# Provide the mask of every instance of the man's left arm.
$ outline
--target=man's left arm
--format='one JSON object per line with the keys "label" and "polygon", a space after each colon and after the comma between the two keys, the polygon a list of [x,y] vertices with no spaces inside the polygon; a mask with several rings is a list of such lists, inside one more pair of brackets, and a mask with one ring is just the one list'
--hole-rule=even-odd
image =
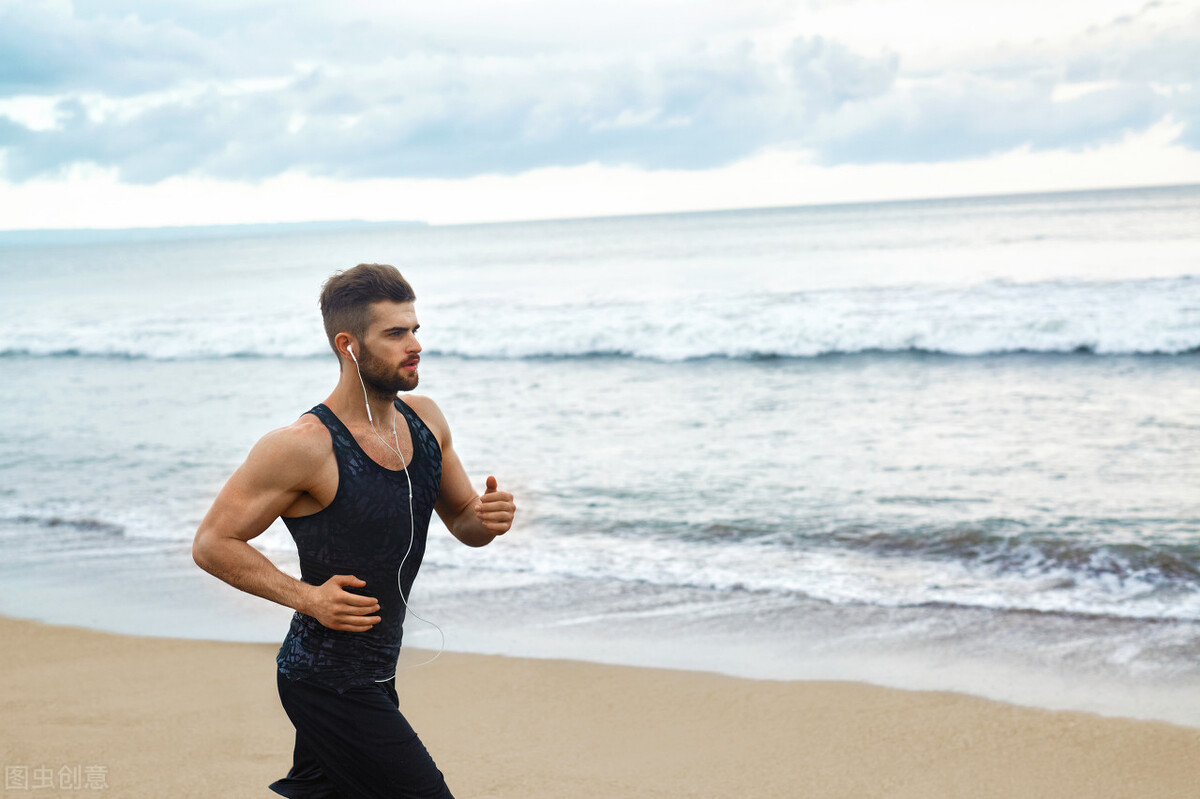
{"label": "man's left arm", "polygon": [[471,486],[469,478],[454,449],[449,426],[435,402],[427,396],[414,397],[412,405],[417,409],[439,439],[442,455],[441,487],[435,509],[445,525],[455,537],[468,546],[479,547],[488,544],[498,535],[502,535],[511,528],[515,510],[512,494],[498,489],[496,477],[488,475],[483,496],[478,495]]}

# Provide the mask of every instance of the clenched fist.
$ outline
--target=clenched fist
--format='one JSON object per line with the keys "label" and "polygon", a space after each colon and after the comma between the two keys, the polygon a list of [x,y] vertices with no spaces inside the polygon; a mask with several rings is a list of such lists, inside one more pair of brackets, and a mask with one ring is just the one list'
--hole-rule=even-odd
{"label": "clenched fist", "polygon": [[474,508],[476,516],[486,530],[494,535],[502,535],[511,528],[515,512],[515,507],[512,494],[498,490],[496,478],[490,474],[487,478],[485,491],[476,504]]}

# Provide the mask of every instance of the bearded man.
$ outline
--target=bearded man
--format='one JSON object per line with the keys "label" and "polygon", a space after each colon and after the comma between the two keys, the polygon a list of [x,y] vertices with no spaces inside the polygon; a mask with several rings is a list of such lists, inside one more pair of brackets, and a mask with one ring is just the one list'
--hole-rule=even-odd
{"label": "bearded man", "polygon": [[[510,529],[515,511],[512,494],[498,490],[495,476],[488,476],[483,496],[476,493],[453,447],[448,423],[431,397],[397,394],[417,388],[420,352],[414,290],[392,265],[362,264],[331,277],[323,287],[320,303],[327,338],[339,360],[340,378],[329,396],[290,425],[263,435],[222,489],[196,532],[192,557],[201,568],[237,588],[294,609],[291,626],[277,656],[277,684],[282,705],[297,731],[291,771],[268,787],[286,797],[451,797],[444,777],[400,711],[395,676],[409,594],[424,554],[429,522],[434,509],[455,538],[470,546],[484,546]],[[266,529],[281,517],[297,543],[302,579],[286,575],[248,542]]]}

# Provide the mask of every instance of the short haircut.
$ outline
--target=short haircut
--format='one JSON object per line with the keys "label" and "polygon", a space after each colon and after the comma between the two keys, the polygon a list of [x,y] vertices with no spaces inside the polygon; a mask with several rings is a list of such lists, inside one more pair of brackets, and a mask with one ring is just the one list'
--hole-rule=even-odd
{"label": "short haircut", "polygon": [[361,342],[371,323],[370,305],[376,302],[387,301],[399,303],[413,302],[416,298],[413,289],[394,266],[382,264],[360,264],[352,268],[337,272],[324,283],[320,298],[320,305],[324,326],[331,348],[340,356],[334,342],[335,337],[342,332],[349,333]]}

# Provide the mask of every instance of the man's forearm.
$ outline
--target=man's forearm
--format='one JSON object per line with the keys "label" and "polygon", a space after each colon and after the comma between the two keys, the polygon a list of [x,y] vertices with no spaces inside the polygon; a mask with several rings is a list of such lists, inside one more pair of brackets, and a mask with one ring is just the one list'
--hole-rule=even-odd
{"label": "man's forearm", "polygon": [[469,504],[455,517],[451,532],[456,538],[468,546],[480,547],[488,544],[497,536],[485,528],[482,522],[475,513],[473,504]]}
{"label": "man's forearm", "polygon": [[210,538],[196,541],[193,546],[193,557],[198,566],[223,581],[241,590],[304,613],[313,587],[282,572],[267,558],[247,542],[233,538]]}

